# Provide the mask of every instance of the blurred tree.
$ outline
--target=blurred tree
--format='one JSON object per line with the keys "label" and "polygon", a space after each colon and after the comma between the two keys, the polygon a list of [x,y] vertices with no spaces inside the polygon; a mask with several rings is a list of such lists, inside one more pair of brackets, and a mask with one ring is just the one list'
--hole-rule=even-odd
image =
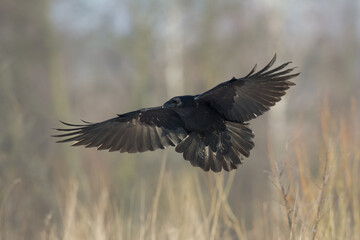
{"label": "blurred tree", "polygon": [[[141,181],[143,209],[147,209],[155,191],[160,162],[158,153],[131,155],[72,149],[65,145],[66,152],[49,137],[57,119],[72,119],[100,120],[128,110],[159,104],[169,95],[196,94],[234,76],[245,75],[255,63],[265,64],[276,51],[281,60],[293,60],[301,73],[296,87],[289,93],[289,107],[275,109],[252,123],[257,147],[252,153],[251,157],[236,173],[229,201],[235,215],[250,229],[255,220],[261,218],[263,203],[272,203],[267,176],[263,171],[268,169],[267,135],[268,129],[267,119],[277,112],[280,120],[273,121],[270,130],[284,125],[295,126],[299,115],[303,115],[303,127],[298,130],[299,135],[308,136],[309,156],[314,157],[319,146],[320,128],[317,120],[324,93],[329,96],[329,105],[336,112],[348,107],[348,98],[353,95],[356,102],[360,83],[359,1],[351,0],[330,3],[323,1],[240,1],[217,1],[113,0],[99,1],[77,0],[42,0],[26,1],[0,0],[0,237],[18,239],[25,235],[27,239],[39,239],[37,234],[43,227],[46,218],[56,224],[60,238],[63,231],[61,215],[68,190],[65,183],[70,179],[78,179],[79,184],[78,200],[87,207],[93,206],[105,185],[109,190],[109,202],[115,202],[124,219],[140,215],[137,206]],[[169,150],[168,175],[174,175],[174,181],[185,188],[182,179],[175,176],[184,171],[188,177],[200,176],[201,190],[207,195],[209,175],[193,169],[177,156],[172,158],[173,150]],[[168,220],[165,207],[160,209],[159,222]],[[270,135],[271,140],[283,143],[277,136]],[[9,190],[19,177],[21,182]],[[177,189],[172,189],[174,197],[178,197]],[[205,197],[205,205],[210,201]]]}
{"label": "blurred tree", "polygon": [[[50,121],[54,116],[52,112],[52,99],[50,94],[49,69],[51,46],[51,38],[49,30],[49,2],[45,0],[27,1],[17,2],[5,0],[0,2],[0,75],[1,79],[0,84],[1,97],[0,106],[1,110],[0,121],[3,126],[1,130],[0,147],[2,154],[0,172],[0,195],[2,200],[7,198],[7,202],[2,202],[2,210],[0,231],[2,239],[19,239],[23,236],[28,236],[28,239],[36,239],[44,223],[43,221],[52,208],[52,186],[49,174],[51,161],[44,161],[49,155],[49,137]],[[22,179],[7,197],[3,195],[15,179]],[[17,229],[17,231],[7,231],[5,230]]]}
{"label": "blurred tree", "polygon": [[165,75],[167,91],[167,97],[170,98],[170,97],[185,94],[184,92],[183,53],[184,49],[183,42],[183,36],[182,11],[182,7],[178,1],[172,1],[167,3],[168,10],[165,23],[165,60],[166,64],[165,69]]}

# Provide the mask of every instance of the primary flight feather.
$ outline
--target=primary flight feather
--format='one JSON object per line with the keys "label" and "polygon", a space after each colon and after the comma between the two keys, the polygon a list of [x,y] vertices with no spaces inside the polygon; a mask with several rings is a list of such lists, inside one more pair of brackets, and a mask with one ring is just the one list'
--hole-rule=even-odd
{"label": "primary flight feather", "polygon": [[254,135],[252,131],[247,125],[248,121],[261,115],[278,102],[289,87],[295,84],[289,80],[299,75],[299,73],[290,74],[295,68],[286,68],[290,62],[283,64],[278,67],[271,69],[276,59],[276,54],[267,66],[255,73],[256,66],[244,78],[234,78],[219,85],[202,94],[194,96],[190,95],[174,97],[159,107],[147,108],[119,115],[114,118],[98,123],[92,123],[84,122],[84,124],[78,125],[61,122],[70,128],[55,129],[64,133],[53,136],[63,138],[60,142],[74,142],[73,146],[96,147],[100,150],[116,151],[133,153],[163,149],[168,146],[174,146],[176,151],[183,154],[184,159],[189,160],[193,166],[197,166],[206,171],[218,172],[223,169],[227,171],[237,168],[237,165],[242,163],[243,157],[249,157],[251,150],[254,146],[253,139]]}

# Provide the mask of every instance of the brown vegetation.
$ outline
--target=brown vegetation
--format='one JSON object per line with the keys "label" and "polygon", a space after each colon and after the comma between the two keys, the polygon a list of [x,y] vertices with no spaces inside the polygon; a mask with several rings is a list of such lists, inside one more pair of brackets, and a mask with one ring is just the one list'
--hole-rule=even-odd
{"label": "brown vegetation", "polygon": [[[360,58],[358,1],[339,1],[333,4],[323,2],[277,1],[272,6],[266,1],[198,1],[194,6],[190,1],[90,1],[44,0],[24,1],[2,0],[0,4],[0,240],[37,239],[308,239],[356,239],[360,234],[360,157],[359,74]],[[100,121],[127,111],[161,104],[171,96],[199,93],[223,81],[247,74],[254,64],[265,65],[276,51],[280,62],[293,61],[301,74],[283,101],[268,113],[252,122],[256,146],[249,157],[239,169],[230,173],[206,173],[192,166],[171,149],[140,154],[120,154],[56,144],[50,136],[58,125],[57,119],[74,122],[78,119]]]}

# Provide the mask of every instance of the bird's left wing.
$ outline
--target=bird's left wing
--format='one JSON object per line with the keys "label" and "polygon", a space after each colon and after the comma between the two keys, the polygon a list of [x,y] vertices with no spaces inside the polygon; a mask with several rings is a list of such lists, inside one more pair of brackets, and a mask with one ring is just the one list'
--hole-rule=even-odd
{"label": "bird's left wing", "polygon": [[96,147],[100,150],[107,149],[110,151],[116,151],[133,153],[137,152],[152,151],[160,148],[162,149],[168,146],[176,146],[182,139],[186,137],[187,133],[184,128],[184,124],[176,112],[165,108],[157,107],[155,108],[148,108],[119,115],[118,117],[97,123],[92,123],[84,122],[84,124],[78,125],[61,122],[71,128],[61,128],[56,130],[66,133],[52,136],[56,137],[65,138],[57,142],[74,142],[73,146],[85,145],[87,147]]}
{"label": "bird's left wing", "polygon": [[210,105],[220,113],[228,120],[238,122],[245,122],[255,118],[260,115],[261,115],[277,102],[280,101],[285,92],[290,86],[295,84],[289,80],[299,75],[299,73],[293,74],[289,74],[294,68],[285,69],[290,62],[281,65],[273,69],[270,69],[276,60],[276,54],[267,66],[255,73],[256,65],[247,76],[238,79],[234,78],[226,82],[222,83],[206,92],[196,97],[195,100],[200,103],[205,103]]}

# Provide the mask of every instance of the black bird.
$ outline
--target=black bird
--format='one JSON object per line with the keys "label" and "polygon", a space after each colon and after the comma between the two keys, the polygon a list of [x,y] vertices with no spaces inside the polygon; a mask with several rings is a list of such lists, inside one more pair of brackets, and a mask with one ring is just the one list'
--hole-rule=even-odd
{"label": "black bird", "polygon": [[249,74],[242,78],[234,78],[222,83],[206,92],[195,96],[189,95],[174,97],[161,106],[152,108],[146,108],[123,114],[111,119],[97,123],[84,122],[84,124],[78,125],[61,122],[72,128],[55,129],[67,133],[53,136],[66,138],[57,142],[75,142],[73,146],[85,145],[87,147],[95,147],[99,150],[107,149],[111,152],[116,151],[132,153],[163,149],[168,146],[175,146],[175,151],[183,154],[184,159],[189,160],[193,166],[197,166],[207,171],[219,172],[223,169],[227,171],[237,168],[237,164],[242,164],[243,156],[249,157],[250,151],[254,146],[253,139],[254,135],[247,122],[261,115],[278,102],[289,87],[296,84],[288,80],[300,75],[299,73],[289,74],[294,68],[285,69],[289,62],[270,70],[276,59],[276,53],[272,60],[261,70],[255,73],[256,65]]}

